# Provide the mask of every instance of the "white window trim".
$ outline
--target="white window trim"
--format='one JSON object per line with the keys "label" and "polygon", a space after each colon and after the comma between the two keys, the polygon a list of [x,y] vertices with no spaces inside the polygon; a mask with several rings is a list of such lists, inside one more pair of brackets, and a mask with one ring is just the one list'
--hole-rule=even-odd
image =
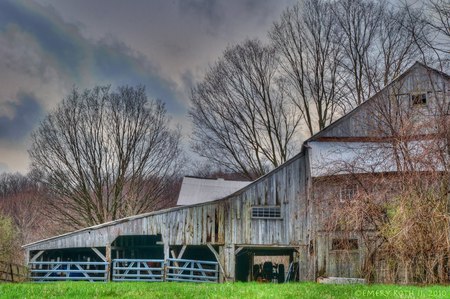
{"label": "white window trim", "polygon": [[[283,219],[283,217],[281,207],[280,205],[274,205],[270,206],[262,205],[258,205],[256,206],[252,206],[251,209],[251,218],[254,219],[271,219],[275,220],[279,219]],[[264,209],[271,209],[275,208],[279,209],[279,216],[275,217],[259,216],[254,216],[253,212],[255,208]]]}
{"label": "white window trim", "polygon": [[[339,201],[342,203],[350,201],[354,199],[354,198],[358,193],[359,189],[357,184],[347,184],[339,187]],[[350,191],[350,187],[355,187],[351,189],[355,191],[353,191],[353,194],[351,198],[348,198],[347,195],[344,199],[343,195],[344,189],[346,192],[346,196],[348,191],[349,189]]]}

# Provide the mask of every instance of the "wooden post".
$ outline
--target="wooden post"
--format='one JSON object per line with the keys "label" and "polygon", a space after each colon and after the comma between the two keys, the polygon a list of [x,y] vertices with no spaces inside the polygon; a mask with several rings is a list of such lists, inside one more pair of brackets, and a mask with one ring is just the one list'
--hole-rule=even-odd
{"label": "wooden post", "polygon": [[28,264],[28,262],[34,262],[45,252],[43,251],[39,251],[37,254],[30,258],[30,253],[28,249],[27,252],[27,259],[26,264]]}
{"label": "wooden post", "polygon": [[168,269],[167,269],[170,256],[170,248],[169,244],[165,241],[164,242],[164,270],[163,281],[166,281],[167,275],[167,273]]}
{"label": "wooden post", "polygon": [[108,283],[111,279],[112,261],[111,258],[111,244],[108,243],[106,246],[105,250],[105,254],[106,262],[108,263],[106,267],[106,281],[108,281]]}
{"label": "wooden post", "polygon": [[[207,246],[211,251],[215,257],[218,263],[220,270],[220,271],[223,275],[224,281],[226,281],[226,274],[222,265],[219,254],[216,251],[213,246],[209,243],[207,243]],[[220,278],[219,279],[220,281]]]}
{"label": "wooden post", "polygon": [[30,251],[31,250],[27,249],[25,251],[25,261],[24,265],[27,266],[28,266],[30,259]]}
{"label": "wooden post", "polygon": [[181,259],[187,247],[187,245],[183,245],[179,253],[177,258],[180,259]]}
{"label": "wooden post", "polygon": [[11,262],[9,265],[10,266],[10,270],[11,282],[15,282],[14,281],[13,266]]}
{"label": "wooden post", "polygon": [[226,245],[220,247],[220,253],[221,261],[223,258],[224,272],[224,280],[227,281],[234,281],[235,277],[235,249],[233,244],[224,244]]}

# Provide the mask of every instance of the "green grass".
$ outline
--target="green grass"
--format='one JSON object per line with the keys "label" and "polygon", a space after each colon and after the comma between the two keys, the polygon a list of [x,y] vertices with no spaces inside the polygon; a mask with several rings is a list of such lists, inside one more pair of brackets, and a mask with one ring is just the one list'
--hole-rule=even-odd
{"label": "green grass", "polygon": [[250,283],[202,284],[180,283],[99,283],[77,282],[60,282],[58,283],[42,283],[0,284],[0,298],[134,298],[237,298],[241,299],[248,298],[346,298],[450,298],[450,287],[444,286],[429,286],[425,287],[386,285],[327,285],[311,283],[270,284]]}

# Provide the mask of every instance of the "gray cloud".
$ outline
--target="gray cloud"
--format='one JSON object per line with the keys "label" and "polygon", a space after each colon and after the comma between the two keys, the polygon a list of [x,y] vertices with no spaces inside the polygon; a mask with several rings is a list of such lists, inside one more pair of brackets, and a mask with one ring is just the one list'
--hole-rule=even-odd
{"label": "gray cloud", "polygon": [[9,172],[10,169],[8,165],[5,163],[0,162],[0,174],[7,172]]}
{"label": "gray cloud", "polygon": [[104,38],[98,42],[83,37],[77,27],[61,19],[52,9],[48,10],[37,4],[24,4],[20,2],[0,1],[0,28],[10,28],[14,26],[24,32],[34,40],[41,50],[44,63],[53,65],[59,74],[63,74],[70,85],[79,85],[83,87],[91,87],[99,81],[117,85],[122,84],[143,84],[148,86],[148,90],[151,96],[163,99],[167,102],[169,109],[177,110],[176,98],[172,83],[158,74],[158,69],[143,54],[131,49],[128,45],[113,38]]}
{"label": "gray cloud", "polygon": [[26,147],[30,145],[27,138],[40,119],[76,86],[82,89],[104,84],[119,85],[145,85],[149,97],[163,100],[174,121],[189,127],[189,121],[186,116],[190,89],[202,78],[207,67],[217,59],[228,44],[234,44],[248,37],[265,37],[268,29],[284,8],[295,0],[175,0],[171,1],[161,0],[150,1],[138,0],[131,2],[119,0],[41,0],[27,1],[0,0],[0,69],[2,76],[0,83],[0,163],[8,164],[11,171],[25,171],[27,163]]}
{"label": "gray cloud", "polygon": [[0,118],[0,140],[4,140],[17,141],[27,137],[30,132],[37,124],[42,117],[44,112],[37,98],[32,94],[21,92],[17,96],[16,100],[7,102],[2,105],[2,109],[9,111],[8,115],[3,114]]}

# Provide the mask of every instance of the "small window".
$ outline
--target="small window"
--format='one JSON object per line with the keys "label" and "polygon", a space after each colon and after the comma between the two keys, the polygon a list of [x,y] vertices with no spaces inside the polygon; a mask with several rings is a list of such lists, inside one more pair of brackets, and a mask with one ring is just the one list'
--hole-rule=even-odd
{"label": "small window", "polygon": [[411,94],[411,102],[413,106],[417,106],[426,105],[427,103],[427,94],[425,93],[421,93],[419,94]]}
{"label": "small window", "polygon": [[254,206],[256,207],[252,207],[252,218],[267,219],[280,219],[281,217],[281,207],[279,206]]}
{"label": "small window", "polygon": [[356,184],[352,184],[350,185],[342,186],[340,189],[340,195],[339,197],[341,202],[349,201],[355,197],[358,191],[357,185]]}
{"label": "small window", "polygon": [[358,245],[358,240],[356,239],[332,239],[332,250],[356,250],[359,248]]}

